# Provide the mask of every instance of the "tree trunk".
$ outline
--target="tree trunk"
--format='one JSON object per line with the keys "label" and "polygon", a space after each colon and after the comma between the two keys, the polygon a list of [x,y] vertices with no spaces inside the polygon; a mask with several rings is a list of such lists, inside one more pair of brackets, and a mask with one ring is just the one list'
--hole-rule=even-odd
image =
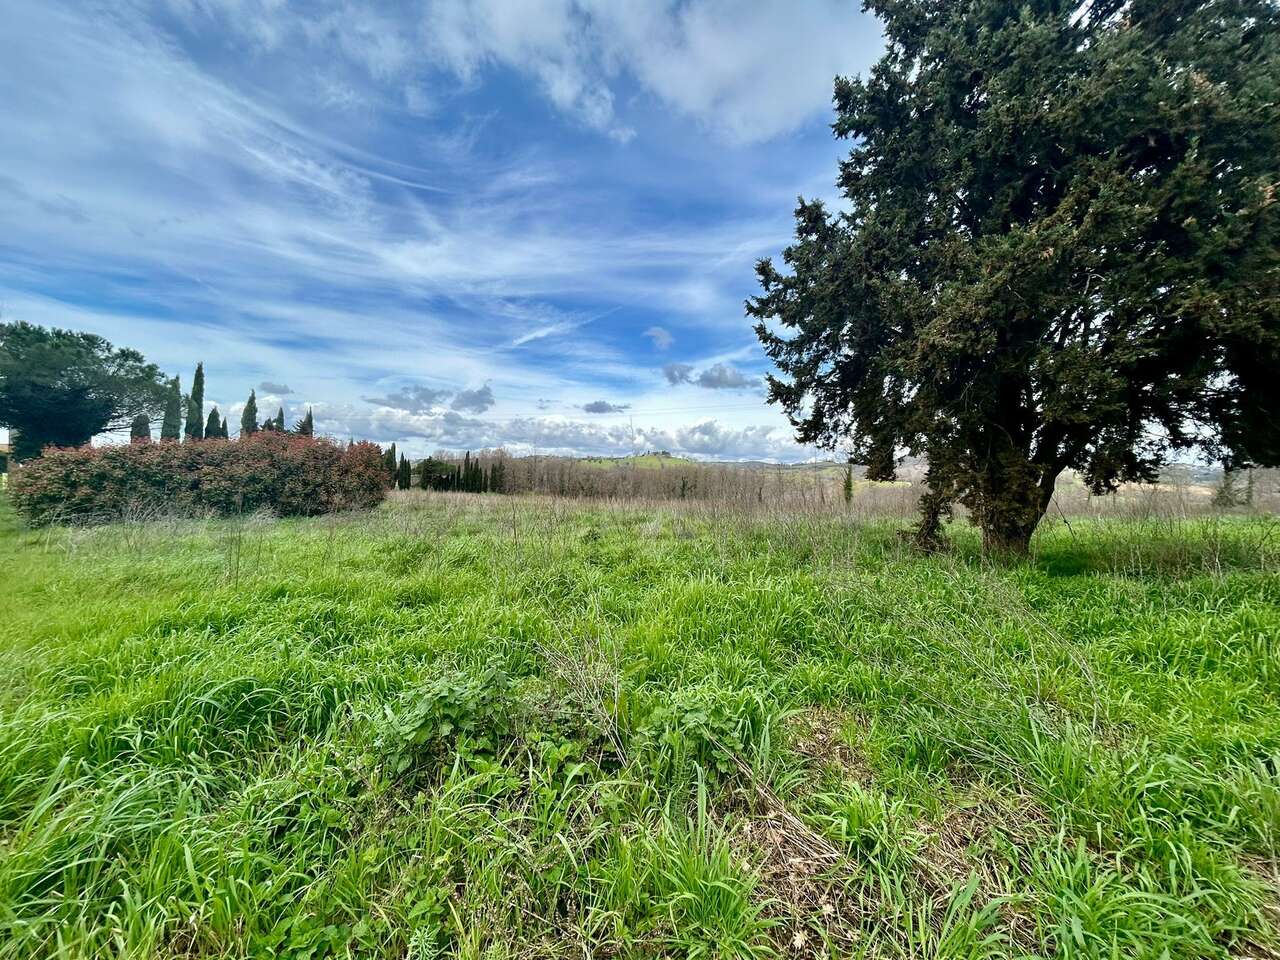
{"label": "tree trunk", "polygon": [[984,554],[988,556],[1022,557],[1028,553],[1031,537],[1051,502],[1060,467],[1034,463],[1025,458],[1006,457],[983,477],[974,512],[976,521],[982,532]]}
{"label": "tree trunk", "polygon": [[926,474],[927,490],[919,502],[920,518],[911,535],[911,539],[916,547],[926,552],[934,552],[945,549],[947,543],[942,524],[943,518],[951,516],[952,494],[940,484],[931,482],[931,478]]}

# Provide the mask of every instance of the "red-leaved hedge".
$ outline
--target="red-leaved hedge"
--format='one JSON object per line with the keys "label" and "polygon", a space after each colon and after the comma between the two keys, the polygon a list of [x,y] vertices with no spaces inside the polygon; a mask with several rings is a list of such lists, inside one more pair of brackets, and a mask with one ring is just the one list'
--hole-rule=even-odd
{"label": "red-leaved hedge", "polygon": [[390,483],[380,449],[376,445],[362,442],[343,447],[325,439],[264,431],[238,440],[213,439],[190,442],[137,443],[129,445],[48,449],[39,457],[11,469],[8,490],[18,510],[31,522],[108,521],[141,511],[243,513],[266,508],[282,516],[315,515],[343,509],[374,506],[383,500]]}

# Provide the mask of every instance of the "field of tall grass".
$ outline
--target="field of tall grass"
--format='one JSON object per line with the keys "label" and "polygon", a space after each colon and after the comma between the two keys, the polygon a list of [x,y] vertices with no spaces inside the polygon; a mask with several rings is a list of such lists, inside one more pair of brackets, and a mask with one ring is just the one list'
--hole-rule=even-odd
{"label": "field of tall grass", "polygon": [[980,561],[976,533],[958,523],[950,553],[923,557],[902,544],[903,521],[853,515],[406,492],[370,513],[303,519],[146,520],[93,528],[21,529],[0,503],[0,958],[288,957],[292,958],[711,957],[1276,957],[1280,868],[1280,521],[1259,516],[1050,521],[1026,563],[995,567]]}

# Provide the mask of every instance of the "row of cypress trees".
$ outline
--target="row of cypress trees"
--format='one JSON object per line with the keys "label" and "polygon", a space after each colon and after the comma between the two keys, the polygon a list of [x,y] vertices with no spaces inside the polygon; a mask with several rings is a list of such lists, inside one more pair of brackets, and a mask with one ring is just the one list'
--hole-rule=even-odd
{"label": "row of cypress trees", "polygon": [[415,486],[413,473],[417,472],[417,488],[427,490],[484,493],[500,493],[504,490],[506,465],[501,459],[485,467],[478,458],[472,459],[468,450],[461,464],[428,457],[414,467],[403,453],[398,455],[394,441],[383,454],[383,462],[394,489],[408,490]]}
{"label": "row of cypress trees", "polygon": [[[207,419],[203,416],[205,377],[202,362],[198,362],[194,373],[191,392],[184,398],[181,391],[180,379],[177,375],[170,380],[161,426],[160,441],[169,441],[229,438],[228,420],[220,414],[216,405],[210,410]],[[255,389],[251,391],[241,416],[240,436],[250,435],[260,430],[286,432],[283,407],[279,408],[276,414],[259,424]],[[130,436],[131,442],[148,442],[151,438],[151,422],[147,414],[139,414],[131,423]],[[292,432],[305,436],[314,436],[313,412],[308,408],[306,415],[295,423]],[[185,406],[185,422],[182,414]]]}
{"label": "row of cypress trees", "polygon": [[500,459],[485,467],[478,458],[472,459],[468,450],[462,464],[438,461],[430,457],[423,461],[419,478],[419,488],[424,489],[480,493],[503,493],[505,482],[505,463]]}

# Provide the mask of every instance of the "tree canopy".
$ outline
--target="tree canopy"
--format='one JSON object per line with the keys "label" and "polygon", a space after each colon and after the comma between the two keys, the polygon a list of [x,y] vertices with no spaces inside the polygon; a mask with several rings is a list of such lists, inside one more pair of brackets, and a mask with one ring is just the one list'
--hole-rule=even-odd
{"label": "tree canopy", "polygon": [[182,425],[182,414],[183,402],[180,383],[180,378],[175,376],[169,382],[165,403],[160,435],[162,441],[176,441],[180,440]]}
{"label": "tree canopy", "polygon": [[167,384],[158,366],[147,362],[137,350],[115,347],[103,338],[89,333],[44,328],[20,321],[0,324],[0,422],[14,431],[14,458],[20,460],[36,456],[45,446],[81,446],[98,433],[129,428],[136,418],[154,416],[164,405]]}
{"label": "tree canopy", "polygon": [[196,365],[191,391],[187,401],[186,419],[184,429],[184,437],[189,440],[196,440],[201,439],[205,436],[203,407],[204,389],[204,374],[202,361]]}
{"label": "tree canopy", "polygon": [[1276,239],[1280,172],[1280,11],[1267,0],[1094,0],[965,0],[869,0],[885,27],[888,50],[865,79],[836,80],[834,133],[855,143],[838,171],[844,209],[832,214],[821,202],[801,200],[796,211],[796,241],[784,251],[785,271],[764,260],[756,268],[764,292],[746,307],[779,374],[769,377],[770,399],[784,407],[803,443],[849,448],[873,479],[889,479],[903,450],[928,458],[928,485],[921,536],[935,537],[939,514],[955,501],[970,507],[990,549],[1024,550],[1063,469],[1078,469],[1095,492],[1154,478],[1173,450],[1197,447],[1231,465],[1280,462],[1280,256]]}
{"label": "tree canopy", "polygon": [[251,389],[250,395],[242,412],[240,434],[242,436],[249,436],[258,431],[257,414],[256,391]]}

